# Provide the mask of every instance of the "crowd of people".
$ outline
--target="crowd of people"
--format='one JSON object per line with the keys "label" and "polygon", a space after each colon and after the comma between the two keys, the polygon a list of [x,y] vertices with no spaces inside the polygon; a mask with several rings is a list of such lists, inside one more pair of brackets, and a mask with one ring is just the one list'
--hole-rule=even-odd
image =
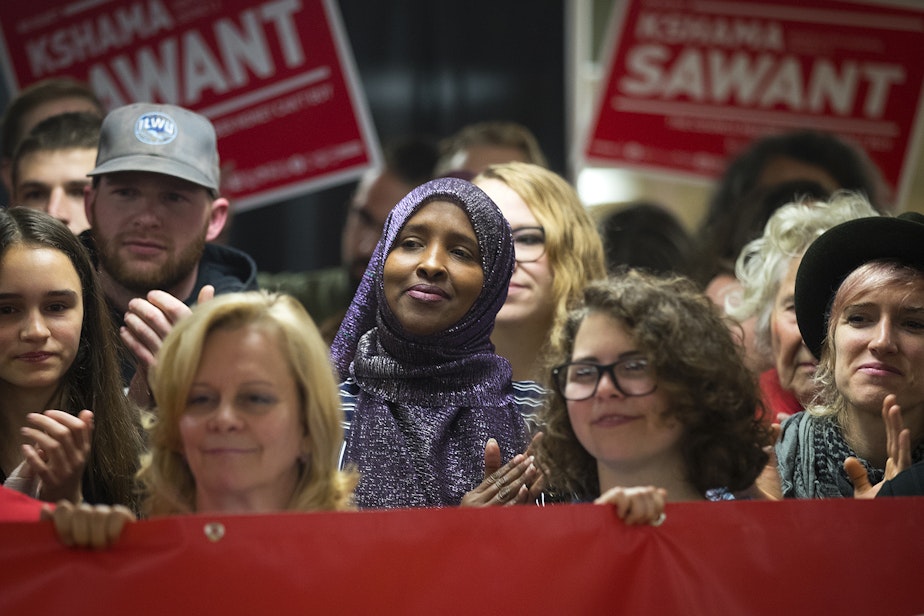
{"label": "crowd of people", "polygon": [[116,541],[125,524],[140,517],[198,512],[268,512],[595,502],[612,505],[627,524],[661,524],[669,501],[850,497],[920,493],[924,450],[924,343],[924,215],[888,213],[876,173],[861,152],[830,134],[803,131],[764,138],[729,164],[699,234],[690,233],[658,203],[632,203],[595,221],[568,180],[548,168],[539,144],[525,127],[500,121],[471,125],[440,144],[410,138],[388,146],[382,169],[373,169],[359,182],[343,231],[343,265],[329,272],[261,273],[249,255],[218,242],[232,206],[222,194],[216,131],[204,116],[173,105],[134,103],[103,113],[94,96],[75,82],[54,80],[30,87],[9,106],[2,125],[3,177],[12,200],[0,213],[0,475],[0,517],[52,518],[64,543],[102,547]]}

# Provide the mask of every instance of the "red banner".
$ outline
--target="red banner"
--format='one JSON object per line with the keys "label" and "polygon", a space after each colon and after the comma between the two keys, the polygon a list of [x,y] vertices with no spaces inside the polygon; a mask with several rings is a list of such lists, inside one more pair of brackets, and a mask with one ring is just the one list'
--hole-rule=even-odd
{"label": "red banner", "polygon": [[919,59],[924,43],[924,7],[902,8],[884,3],[837,0],[765,0],[758,3],[733,0],[628,0],[616,4],[607,71],[585,152],[589,161],[673,172],[713,179],[723,170],[729,158],[757,136],[805,127],[833,132],[863,147],[881,170],[892,191],[906,192],[914,170],[908,147],[919,129],[924,65]]}
{"label": "red banner", "polygon": [[167,102],[198,111],[212,120],[218,133],[223,172],[223,190],[233,201],[236,209],[247,209],[323,186],[354,179],[380,158],[378,147],[334,0],[32,0],[4,2],[0,50],[12,91],[46,77],[69,76],[88,82],[109,109],[132,102]]}
{"label": "red banner", "polygon": [[887,614],[897,616],[924,613],[924,592],[919,588],[917,562],[924,550],[924,497],[873,500],[689,503],[668,505],[666,522],[660,527],[623,525],[611,507],[580,505],[472,510],[458,509],[252,516],[189,516],[165,518],[130,525],[115,548],[99,552],[63,548],[57,541],[50,523],[0,523],[0,614],[130,614],[429,613],[710,614]]}

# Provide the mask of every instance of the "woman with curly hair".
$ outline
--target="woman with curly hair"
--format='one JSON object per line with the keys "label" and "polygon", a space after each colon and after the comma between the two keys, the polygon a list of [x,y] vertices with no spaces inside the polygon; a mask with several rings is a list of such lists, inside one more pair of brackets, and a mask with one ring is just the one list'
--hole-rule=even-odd
{"label": "woman with curly hair", "polygon": [[[547,410],[544,439],[540,442],[540,460],[548,469],[551,488],[572,493],[577,500],[615,501],[626,520],[648,520],[664,501],[719,500],[751,487],[767,462],[768,434],[753,413],[760,403],[758,391],[734,338],[710,301],[685,277],[662,277],[631,271],[590,285],[585,291],[583,305],[571,313],[562,332],[560,362],[551,372],[555,392]],[[637,495],[632,486],[647,486],[648,500]]]}

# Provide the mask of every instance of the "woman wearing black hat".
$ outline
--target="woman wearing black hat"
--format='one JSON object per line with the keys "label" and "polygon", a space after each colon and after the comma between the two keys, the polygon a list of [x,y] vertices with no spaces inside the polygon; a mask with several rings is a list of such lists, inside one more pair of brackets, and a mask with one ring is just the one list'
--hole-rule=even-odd
{"label": "woman wearing black hat", "polygon": [[816,374],[822,402],[785,422],[777,448],[782,494],[788,497],[849,497],[881,483],[912,463],[924,459],[924,217],[908,213],[897,218],[874,217],[850,221],[829,229],[809,247],[796,276],[795,295],[798,324],[807,346],[820,360]]}

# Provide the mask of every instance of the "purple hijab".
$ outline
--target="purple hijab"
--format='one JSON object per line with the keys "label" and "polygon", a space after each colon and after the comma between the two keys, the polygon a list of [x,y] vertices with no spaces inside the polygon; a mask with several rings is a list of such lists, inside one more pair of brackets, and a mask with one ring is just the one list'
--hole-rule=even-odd
{"label": "purple hijab", "polygon": [[[497,439],[505,461],[526,448],[528,431],[513,398],[510,363],[496,354],[490,338],[496,315],[503,305],[514,266],[514,255],[510,228],[499,209],[484,192],[467,181],[454,178],[440,178],[412,190],[388,215],[383,233],[332,346],[332,358],[342,380],[352,377],[359,389],[344,458],[361,472],[356,492],[357,505],[370,508],[458,505],[463,495],[482,481],[484,445],[489,437]],[[383,281],[384,262],[405,223],[426,203],[439,200],[455,203],[465,211],[477,236],[484,279],[482,290],[469,312],[457,323],[444,331],[420,337],[406,332],[385,301]]]}

